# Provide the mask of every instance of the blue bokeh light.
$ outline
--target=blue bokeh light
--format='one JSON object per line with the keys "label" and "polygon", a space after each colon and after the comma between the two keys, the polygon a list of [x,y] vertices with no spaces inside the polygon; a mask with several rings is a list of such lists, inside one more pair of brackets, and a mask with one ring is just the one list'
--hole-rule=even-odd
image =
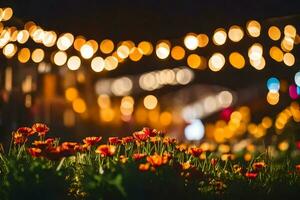
{"label": "blue bokeh light", "polygon": [[268,88],[270,92],[278,92],[280,88],[280,82],[277,78],[273,77],[272,77],[268,79],[267,84],[267,88]]}

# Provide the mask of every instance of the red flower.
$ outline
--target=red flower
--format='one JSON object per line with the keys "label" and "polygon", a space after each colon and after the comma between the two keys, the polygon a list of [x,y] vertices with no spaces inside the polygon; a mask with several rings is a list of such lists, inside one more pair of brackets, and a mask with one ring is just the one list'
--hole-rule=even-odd
{"label": "red flower", "polygon": [[296,148],[300,150],[300,141],[297,141],[296,144]]}
{"label": "red flower", "polygon": [[13,134],[13,138],[14,144],[23,144],[27,141],[27,137],[24,135],[20,133],[16,132]]}
{"label": "red flower", "polygon": [[194,147],[190,147],[188,150],[188,153],[194,156],[195,157],[199,157],[203,151],[201,148]]}
{"label": "red flower", "polygon": [[109,156],[113,156],[115,154],[116,150],[116,146],[112,145],[101,145],[94,151],[99,154],[103,157]]}
{"label": "red flower", "polygon": [[216,158],[212,158],[211,161],[211,165],[215,166],[217,164],[218,160]]}
{"label": "red flower", "polygon": [[246,172],[245,176],[249,179],[255,179],[257,177],[258,173],[254,172]]}
{"label": "red flower", "polygon": [[140,131],[133,133],[133,136],[136,140],[141,141],[145,141],[150,137],[148,132]]}
{"label": "red flower", "polygon": [[135,160],[139,160],[147,156],[145,155],[147,154],[140,153],[136,153],[132,155],[132,158]]}
{"label": "red flower", "polygon": [[110,144],[112,145],[116,145],[121,144],[122,141],[118,139],[120,138],[116,137],[109,137],[108,139]]}
{"label": "red flower", "polygon": [[87,138],[83,139],[83,142],[88,145],[91,146],[95,145],[96,144],[101,141],[102,137],[85,137]]}
{"label": "red flower", "polygon": [[42,153],[41,149],[37,148],[28,148],[28,150],[27,150],[29,154],[33,157],[40,157],[41,155],[41,151]]}
{"label": "red flower", "polygon": [[142,129],[142,133],[143,132],[147,135],[151,137],[154,137],[158,135],[158,131],[156,129],[152,129],[147,127],[145,127]]}
{"label": "red flower", "polygon": [[176,138],[164,137],[163,139],[163,143],[167,145],[172,144],[176,144],[177,143],[177,139]]}
{"label": "red flower", "polygon": [[53,138],[49,138],[44,141],[34,141],[32,144],[38,148],[43,149],[49,148],[49,147],[53,145],[54,138],[53,140]]}
{"label": "red flower", "polygon": [[133,142],[133,140],[134,140],[132,136],[126,136],[128,137],[123,137],[122,140],[123,144],[125,144]]}
{"label": "red flower", "polygon": [[27,127],[22,127],[18,128],[17,132],[27,137],[33,135],[35,133],[31,128]]}
{"label": "red flower", "polygon": [[59,146],[57,147],[53,147],[47,148],[44,156],[50,160],[60,160],[63,156],[64,158],[64,155],[62,151],[61,152],[61,147]]}
{"label": "red flower", "polygon": [[263,162],[257,162],[252,165],[254,170],[260,170],[266,166],[265,162],[261,161]]}
{"label": "red flower", "polygon": [[49,127],[48,129],[47,125],[40,123],[35,123],[32,127],[32,129],[33,131],[38,133],[39,136],[43,136],[49,131]]}
{"label": "red flower", "polygon": [[300,164],[299,164],[295,166],[296,169],[299,173],[300,171]]}

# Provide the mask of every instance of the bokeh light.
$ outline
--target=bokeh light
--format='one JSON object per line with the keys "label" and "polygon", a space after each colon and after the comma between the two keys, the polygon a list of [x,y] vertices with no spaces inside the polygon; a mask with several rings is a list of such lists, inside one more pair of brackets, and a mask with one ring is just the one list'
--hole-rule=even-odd
{"label": "bokeh light", "polygon": [[260,35],[261,30],[261,26],[259,22],[254,20],[252,20],[248,22],[247,25],[247,33],[252,37],[259,37]]}
{"label": "bokeh light", "polygon": [[152,110],[157,106],[158,102],[157,98],[153,95],[148,95],[144,98],[144,102],[143,100],[145,108],[149,109],[147,110]]}
{"label": "bokeh light", "polygon": [[283,57],[284,64],[288,66],[293,66],[295,62],[295,58],[293,54],[289,53],[285,53]]}
{"label": "bokeh light", "polygon": [[103,70],[105,66],[105,62],[103,58],[101,57],[96,57],[94,58],[93,58],[91,62],[91,66],[92,70],[96,72],[100,72],[103,71]]}
{"label": "bokeh light", "polygon": [[184,39],[184,44],[187,49],[191,50],[195,50],[198,46],[198,40],[197,35],[193,33],[190,33],[186,35]]}
{"label": "bokeh light", "polygon": [[185,51],[184,48],[183,48],[180,46],[174,46],[171,51],[171,55],[173,59],[177,60],[181,60],[183,59],[185,55]]}
{"label": "bokeh light", "polygon": [[39,62],[43,61],[44,57],[44,50],[43,50],[39,48],[37,49],[35,49],[32,53],[31,57],[33,61],[33,62],[37,63],[41,63]]}
{"label": "bokeh light", "polygon": [[225,57],[220,53],[216,53],[212,55],[209,60],[208,65],[211,70],[215,72],[220,71],[223,67],[225,64]]}
{"label": "bokeh light", "polygon": [[268,79],[267,82],[267,87],[269,91],[275,93],[273,92],[278,92],[280,88],[280,82],[276,77],[272,77]]}
{"label": "bokeh light", "polygon": [[156,54],[159,59],[165,59],[169,56],[170,52],[170,47],[168,43],[166,42],[161,42],[157,44],[156,47]]}
{"label": "bokeh light", "polygon": [[66,52],[62,51],[57,51],[59,52],[56,52],[53,59],[55,64],[59,66],[61,66],[65,64],[67,60],[67,56]]}
{"label": "bokeh light", "polygon": [[294,80],[297,86],[299,87],[300,85],[300,72],[297,72],[294,77]]}
{"label": "bokeh light", "polygon": [[245,60],[243,56],[244,55],[242,55],[238,52],[232,52],[229,56],[229,61],[232,66],[238,69],[240,69],[244,68],[245,64]]}
{"label": "bokeh light", "polygon": [[200,67],[201,63],[201,57],[199,55],[195,54],[192,54],[188,56],[187,61],[188,66],[194,69],[196,69]]}
{"label": "bokeh light", "polygon": [[112,40],[108,39],[103,40],[100,44],[100,49],[102,53],[107,54],[111,53],[114,49],[114,42],[113,44]]}
{"label": "bokeh light", "polygon": [[228,32],[228,35],[229,39],[233,41],[234,42],[238,42],[244,37],[244,33],[241,27],[236,25],[232,25],[234,26],[231,26]]}
{"label": "bokeh light", "polygon": [[30,58],[30,50],[27,48],[23,48],[19,51],[18,56],[18,58],[19,62],[24,63],[28,62]]}
{"label": "bokeh light", "polygon": [[272,48],[271,46],[269,53],[271,58],[278,62],[282,62],[283,61],[283,57],[284,55],[280,48],[279,48],[275,46],[273,46]]}
{"label": "bokeh light", "polygon": [[209,41],[209,37],[205,34],[200,34],[197,36],[198,40],[198,47],[202,48],[206,46],[207,46],[207,45]]}
{"label": "bokeh light", "polygon": [[279,40],[281,36],[281,32],[279,28],[276,26],[271,26],[268,30],[268,34],[271,39],[275,41],[278,41]]}
{"label": "bokeh light", "polygon": [[79,69],[80,65],[81,65],[81,61],[79,57],[77,56],[71,56],[68,60],[67,65],[70,70],[75,70]]}
{"label": "bokeh light", "polygon": [[215,45],[222,45],[226,42],[227,36],[227,34],[225,30],[226,29],[220,28],[216,30],[215,31],[213,35],[213,41]]}

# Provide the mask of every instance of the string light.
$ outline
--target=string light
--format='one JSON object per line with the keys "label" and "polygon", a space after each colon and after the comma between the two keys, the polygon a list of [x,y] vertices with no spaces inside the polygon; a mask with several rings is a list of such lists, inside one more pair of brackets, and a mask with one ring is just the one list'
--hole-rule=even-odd
{"label": "string light", "polygon": [[216,30],[215,31],[213,37],[213,41],[215,45],[222,45],[226,42],[227,36],[225,29],[221,28],[220,28]]}
{"label": "string light", "polygon": [[244,33],[240,26],[234,25],[230,27],[228,34],[229,39],[233,41],[234,42],[238,42],[243,38],[244,34]]}
{"label": "string light", "polygon": [[67,65],[70,70],[75,70],[79,69],[80,65],[81,65],[81,61],[79,57],[77,56],[71,56],[68,60]]}
{"label": "string light", "polygon": [[103,70],[105,66],[105,62],[103,58],[101,57],[97,57],[93,58],[93,59],[91,63],[91,66],[92,70],[96,72],[100,72],[103,71]]}
{"label": "string light", "polygon": [[195,50],[198,46],[198,40],[197,35],[193,33],[190,33],[186,35],[184,39],[184,44],[187,49],[191,50]]}
{"label": "string light", "polygon": [[216,53],[214,54],[210,57],[210,58],[208,63],[209,67],[212,71],[216,72],[221,70],[225,63],[225,57],[220,53]]}
{"label": "string light", "polygon": [[161,42],[157,44],[156,47],[156,54],[159,59],[166,59],[169,55],[170,51],[170,47],[168,43],[166,42]]}

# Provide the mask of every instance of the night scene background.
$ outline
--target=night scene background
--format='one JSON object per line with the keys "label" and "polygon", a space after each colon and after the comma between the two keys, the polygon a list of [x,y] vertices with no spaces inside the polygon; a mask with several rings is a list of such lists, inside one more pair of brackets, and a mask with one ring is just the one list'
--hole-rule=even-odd
{"label": "night scene background", "polygon": [[43,1],[36,0],[18,1],[1,0],[0,4],[1,8],[11,7],[13,11],[12,18],[1,21],[0,86],[0,142],[7,144],[13,130],[21,126],[29,126],[35,122],[43,122],[49,126],[53,135],[62,139],[80,140],[88,135],[100,135],[105,138],[113,135],[124,136],[145,126],[166,131],[181,141],[201,143],[208,142],[233,145],[243,140],[260,143],[274,141],[285,148],[288,144],[286,139],[281,133],[290,129],[298,133],[300,117],[299,104],[299,58],[299,38],[300,3],[296,1],[277,0],[269,1],[139,1],[99,1],[59,0]]}

